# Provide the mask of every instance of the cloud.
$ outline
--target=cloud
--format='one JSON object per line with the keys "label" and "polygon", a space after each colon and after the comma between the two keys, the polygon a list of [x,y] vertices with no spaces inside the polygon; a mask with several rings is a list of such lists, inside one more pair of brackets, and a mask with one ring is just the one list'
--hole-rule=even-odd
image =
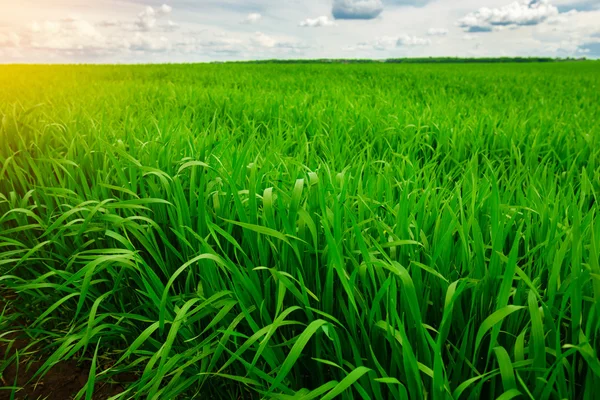
{"label": "cloud", "polygon": [[58,21],[45,21],[32,23],[29,41],[29,46],[36,49],[69,52],[89,52],[91,53],[102,52],[109,48],[109,43],[106,37],[97,30],[96,27],[87,21],[74,18],[69,18]]}
{"label": "cloud", "polygon": [[570,21],[571,17],[575,16],[579,12],[576,10],[570,10],[570,11],[563,13],[561,13],[555,16],[548,18],[546,22],[549,25],[559,25],[566,24]]}
{"label": "cloud", "polygon": [[275,50],[279,52],[294,53],[299,53],[308,48],[308,46],[300,42],[289,40],[288,39],[271,36],[261,32],[256,32],[250,39],[251,50]]}
{"label": "cloud", "polygon": [[189,35],[174,44],[173,48],[178,52],[182,54],[209,56],[217,58],[251,58],[255,59],[266,58],[276,58],[288,54],[301,54],[309,47],[305,44],[285,37],[273,36],[260,32],[256,32],[252,35],[245,34],[241,34],[209,32],[202,32],[195,35]]}
{"label": "cloud", "polygon": [[213,33],[211,37],[202,39],[194,35],[188,35],[180,39],[175,45],[176,49],[185,54],[200,54],[220,57],[221,56],[235,56],[240,54],[247,49],[247,46],[242,39],[231,37],[228,35]]}
{"label": "cloud", "polygon": [[336,26],[335,22],[328,17],[326,16],[321,16],[313,19],[309,18],[308,18],[303,21],[299,22],[299,26],[304,27],[323,27]]}
{"label": "cloud", "polygon": [[556,6],[561,13],[572,10],[585,11],[600,10],[600,2],[597,0],[552,0],[552,4]]}
{"label": "cloud", "polygon": [[122,26],[122,23],[119,21],[115,19],[111,19],[109,20],[105,20],[98,23],[98,26],[101,27],[109,27],[107,28],[114,27],[118,27]]}
{"label": "cloud", "polygon": [[556,42],[540,42],[541,46],[546,53],[553,53],[557,56],[583,56],[590,52],[590,50],[587,45],[580,40],[576,38],[566,38]]}
{"label": "cloud", "polygon": [[385,51],[390,51],[397,48],[428,46],[433,42],[428,38],[424,38],[408,35],[403,35],[399,36],[384,36],[378,37],[372,41],[359,43],[355,46],[348,46],[344,49],[347,51],[368,50]]}
{"label": "cloud", "polygon": [[262,18],[262,15],[258,13],[251,13],[247,15],[247,16],[242,22],[242,23],[249,24],[255,24],[259,22]]}
{"label": "cloud", "polygon": [[139,32],[136,32],[133,37],[125,41],[124,45],[127,50],[135,51],[150,52],[161,52],[168,51],[171,47],[170,43],[168,39],[162,36],[157,37],[149,36]]}
{"label": "cloud", "polygon": [[387,3],[402,6],[422,7],[434,0],[384,0],[386,4]]}
{"label": "cloud", "polygon": [[431,28],[427,31],[427,35],[432,36],[445,36],[448,34],[448,30],[443,28]]}
{"label": "cloud", "polygon": [[0,48],[5,48],[3,49],[12,48],[16,48],[20,47],[21,41],[21,37],[17,34],[13,32],[5,33],[1,33],[0,31]]}
{"label": "cloud", "polygon": [[[452,2],[448,0],[431,0],[426,8],[414,7],[426,3],[413,0],[324,0],[320,6],[310,7],[303,2],[276,2],[272,0],[251,0],[236,8],[242,0],[208,0],[200,6],[186,0],[179,11],[175,2],[167,0],[133,0],[108,8],[95,1],[81,18],[59,19],[70,12],[65,7],[54,9],[48,5],[35,13],[17,3],[15,16],[0,15],[0,62],[7,60],[18,51],[27,62],[91,62],[204,61],[226,59],[299,58],[297,54],[313,58],[328,57],[343,57],[343,48],[357,52],[351,56],[375,57],[456,55],[460,56],[541,55],[561,57],[598,55],[598,39],[600,11],[581,11],[560,12],[561,7],[591,7],[600,4],[600,0],[550,0],[546,1],[498,0]],[[340,11],[344,18],[376,18],[371,21],[340,21]],[[468,20],[453,26],[461,16]],[[337,18],[328,12],[337,7]],[[494,31],[488,35],[474,33],[479,31]],[[30,22],[37,17],[38,21],[34,29]],[[175,7],[161,6],[163,2]],[[60,0],[68,4],[74,0]]]}
{"label": "cloud", "polygon": [[100,21],[96,26],[102,28],[109,28],[122,29],[127,31],[140,32],[160,31],[163,32],[172,32],[179,29],[179,25],[171,20],[162,21],[173,11],[172,7],[164,4],[161,7],[155,8],[148,6],[141,12],[137,16],[134,20],[124,20],[112,19]]}
{"label": "cloud", "polygon": [[383,10],[383,5],[381,0],[334,0],[333,3],[332,14],[335,19],[373,19],[380,15]]}
{"label": "cloud", "polygon": [[[132,15],[129,19],[109,19],[99,22],[77,18],[68,18],[57,20],[49,20],[31,23],[29,30],[16,33],[0,30],[0,51],[4,59],[16,59],[21,52],[31,59],[44,59],[66,61],[135,61],[150,60],[140,56],[156,54],[161,60],[211,58],[215,59],[272,58],[301,55],[311,47],[291,36],[275,35],[259,32],[250,35],[246,32],[238,32],[219,29],[213,31],[203,30],[188,30],[184,33],[173,33],[179,26],[176,22],[166,19],[173,10],[167,5],[159,7],[144,7],[141,13]],[[151,60],[158,60],[153,55]]]}
{"label": "cloud", "polygon": [[596,46],[594,44],[600,42],[600,28],[597,22],[600,17],[600,13],[596,11],[580,11],[572,10],[570,11],[548,19],[546,23],[538,25],[532,32],[533,37],[539,42],[538,47],[549,53],[553,53],[557,56],[581,56],[582,54],[594,57]]}
{"label": "cloud", "polygon": [[166,24],[161,28],[164,30],[170,32],[174,31],[178,29],[179,29],[180,25],[176,23],[171,20],[168,20]]}
{"label": "cloud", "polygon": [[136,20],[135,24],[140,30],[147,31],[153,28],[156,24],[156,12],[152,7],[148,6],[145,10],[138,15],[138,19]]}
{"label": "cloud", "polygon": [[170,14],[172,11],[172,7],[168,5],[164,4],[157,10],[157,12],[159,15],[163,15]]}
{"label": "cloud", "polygon": [[423,38],[415,36],[404,35],[404,36],[399,37],[396,42],[396,46],[399,47],[408,47],[423,46],[427,46],[431,44],[431,40],[427,38]]}
{"label": "cloud", "polygon": [[398,41],[398,37],[383,36],[376,38],[372,43],[359,43],[357,47],[360,49],[366,49],[370,47],[375,50],[382,51],[390,50],[396,47]]}
{"label": "cloud", "polygon": [[586,43],[581,46],[581,48],[585,54],[595,58],[600,58],[600,41],[595,41],[597,42],[592,42]]}
{"label": "cloud", "polygon": [[153,7],[147,6],[143,12],[139,13],[135,25],[139,30],[144,31],[149,31],[153,29],[157,24],[157,19],[167,15],[172,12],[172,7],[165,4],[155,10]]}
{"label": "cloud", "polygon": [[[145,32],[124,32],[120,30],[116,32],[111,28],[104,32],[97,28],[102,27],[117,27],[121,24],[111,24],[104,22],[96,25],[80,18],[66,18],[58,21],[44,21],[32,23],[30,32],[22,45],[30,51],[46,52],[57,54],[97,57],[115,54],[124,54],[130,52],[163,52],[172,49],[169,40],[163,36],[158,36]],[[159,12],[166,13],[168,8],[160,8]]]}
{"label": "cloud", "polygon": [[525,0],[520,2],[516,1],[506,6],[498,8],[490,8],[484,7],[474,12],[468,14],[458,21],[458,25],[467,32],[488,32],[496,29],[500,27],[511,26],[537,25],[559,14],[558,9],[553,5],[549,4],[548,0]]}
{"label": "cloud", "polygon": [[276,39],[268,35],[261,32],[256,32],[254,36],[250,39],[256,46],[261,47],[271,48],[275,47],[277,43]]}

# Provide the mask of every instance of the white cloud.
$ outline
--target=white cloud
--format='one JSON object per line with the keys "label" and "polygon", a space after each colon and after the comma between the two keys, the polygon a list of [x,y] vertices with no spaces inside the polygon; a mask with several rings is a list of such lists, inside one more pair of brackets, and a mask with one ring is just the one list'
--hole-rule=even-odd
{"label": "white cloud", "polygon": [[98,26],[103,27],[119,27],[123,24],[121,22],[115,19],[111,19],[109,20],[105,20],[98,23]]}
{"label": "white cloud", "polygon": [[[89,56],[94,57],[118,54],[124,54],[128,52],[163,52],[171,49],[170,41],[165,36],[157,36],[147,32],[112,31],[112,27],[120,26],[119,24],[110,24],[106,22],[95,25],[85,20],[77,18],[67,18],[57,21],[44,21],[31,23],[31,29],[23,46],[30,50],[70,56]],[[100,31],[98,27],[111,27],[107,32]],[[168,9],[162,9],[161,13],[166,13]]]}
{"label": "white cloud", "polygon": [[96,29],[92,24],[87,21],[79,19],[70,18],[59,21],[51,21],[33,22],[31,26],[30,46],[36,49],[44,50],[63,51],[90,52],[100,52],[104,51],[109,47],[107,38]]}
{"label": "white cloud", "polygon": [[250,39],[250,45],[255,50],[274,50],[286,52],[291,52],[298,53],[309,47],[303,43],[285,38],[271,36],[261,32],[256,32]]}
{"label": "white cloud", "polygon": [[[379,51],[391,50],[397,46],[398,39],[397,37],[383,36],[384,37],[379,37],[374,40],[371,44],[372,48]],[[368,42],[359,44],[359,48],[368,46]]]}
{"label": "white cloud", "polygon": [[325,27],[334,26],[337,24],[327,16],[321,16],[313,19],[309,18],[308,18],[304,20],[299,23],[299,26],[304,27]]}
{"label": "white cloud", "polygon": [[10,60],[15,60],[22,59],[26,56],[17,48],[4,48],[0,47],[0,62],[2,62]]}
{"label": "white cloud", "polygon": [[124,42],[125,48],[129,50],[135,51],[150,52],[161,52],[169,50],[171,48],[170,43],[168,39],[162,36],[157,37],[151,36],[138,32],[136,32],[132,38]]}
{"label": "white cloud", "polygon": [[180,25],[171,20],[168,20],[164,26],[163,29],[166,31],[174,31],[178,29],[179,29]]}
{"label": "white cloud", "polygon": [[248,36],[246,33],[234,34],[222,32],[204,32],[197,35],[191,35],[183,38],[172,46],[175,50],[183,54],[199,54],[206,55],[217,58],[245,58],[247,57],[255,59],[268,58],[275,58],[290,54],[300,55],[309,47],[305,44],[286,37],[274,36],[261,32],[256,32],[252,35]]}
{"label": "white cloud", "polygon": [[578,11],[573,9],[567,12],[558,14],[558,15],[549,18],[546,22],[547,25],[562,25],[569,24],[569,21],[571,21],[572,17],[576,16],[579,12]]}
{"label": "white cloud", "polygon": [[247,17],[241,22],[248,24],[255,24],[259,22],[262,18],[262,15],[258,13],[251,13],[247,15]]}
{"label": "white cloud", "polygon": [[483,7],[476,11],[468,14],[458,21],[458,25],[468,32],[487,32],[491,31],[495,28],[514,25],[516,26],[537,25],[559,14],[558,9],[553,5],[549,4],[548,0],[524,0],[520,2],[516,1],[506,6],[498,8],[491,8]]}
{"label": "white cloud", "polygon": [[406,6],[420,7],[424,6],[433,1],[434,0],[387,0],[385,1],[391,4]]}
{"label": "white cloud", "polygon": [[383,10],[383,5],[381,0],[334,0],[333,3],[332,14],[335,19],[373,19],[380,15]]}
{"label": "white cloud", "polygon": [[134,24],[141,30],[146,31],[151,30],[155,26],[157,21],[156,18],[156,12],[152,7],[148,6],[144,11],[138,14],[138,18]]}
{"label": "white cloud", "polygon": [[406,46],[410,47],[419,46],[427,46],[431,44],[431,40],[427,38],[423,38],[415,36],[404,35],[398,38],[396,43],[397,47],[402,47]]}
{"label": "white cloud", "polygon": [[427,32],[428,35],[431,36],[445,36],[448,34],[448,30],[443,28],[430,28]]}
{"label": "white cloud", "polygon": [[[52,4],[24,0],[15,3],[8,12],[0,13],[0,62],[9,62],[16,53],[24,54],[20,62],[180,62],[234,59],[353,57],[375,58],[445,56],[577,56],[600,57],[599,31],[600,11],[593,8],[600,0],[552,0],[534,3],[517,0],[514,13],[508,4],[516,0],[440,0],[422,1],[418,7],[415,0],[317,0],[284,2],[273,0],[230,0],[197,2],[185,1],[174,3],[167,0],[148,2],[152,11],[139,4],[145,0],[126,1],[98,0],[79,7],[80,0],[61,0]],[[328,12],[337,1],[337,11],[346,10],[342,18],[376,18],[369,21],[341,21]],[[256,25],[241,25],[251,12],[264,14]],[[469,14],[476,22],[461,29],[451,25]],[[548,17],[539,14],[542,4],[550,11],[555,5],[559,11]],[[63,18],[70,13],[79,13],[80,18]],[[31,20],[39,20],[36,30],[32,29]],[[489,34],[476,34],[476,30],[489,30]],[[481,12],[480,7],[488,7],[489,13]],[[568,12],[573,3],[578,11]],[[336,28],[324,28],[335,22]],[[175,6],[159,6],[164,2]],[[353,51],[345,54],[342,49]]]}
{"label": "white cloud", "polygon": [[0,31],[0,48],[15,48],[20,47],[21,41],[21,39],[19,35],[13,32],[5,33],[1,33]]}
{"label": "white cloud", "polygon": [[164,4],[157,10],[157,13],[160,15],[166,15],[171,13],[172,11],[172,7],[168,5]]}
{"label": "white cloud", "polygon": [[408,35],[403,35],[399,36],[382,36],[377,38],[370,42],[363,42],[359,43],[355,46],[348,46],[344,49],[348,51],[365,50],[390,51],[396,48],[427,46],[433,42],[428,38],[424,38]]}
{"label": "white cloud", "polygon": [[268,35],[261,32],[256,32],[254,36],[250,40],[257,46],[262,47],[271,48],[275,47],[278,42],[276,39]]}
{"label": "white cloud", "polygon": [[174,10],[169,6],[164,3],[161,7],[155,8],[149,6],[139,13],[135,19],[123,20],[114,18],[101,21],[95,25],[98,27],[105,28],[122,29],[127,31],[148,32],[152,31],[173,32],[179,28],[180,25],[171,20],[164,20]]}
{"label": "white cloud", "polygon": [[546,52],[553,53],[558,56],[576,56],[589,51],[591,45],[598,42],[600,38],[597,37],[600,31],[600,27],[597,22],[600,18],[600,12],[594,11],[584,12],[573,10],[551,18],[544,24],[538,25],[531,35],[540,43],[540,47]]}
{"label": "white cloud", "polygon": [[158,18],[168,15],[172,12],[172,7],[164,4],[156,10],[153,7],[147,6],[144,11],[138,14],[138,18],[135,22],[135,26],[142,31],[149,31],[156,27]]}
{"label": "white cloud", "polygon": [[208,35],[210,37],[201,38],[194,35],[189,35],[182,38],[175,45],[178,51],[187,54],[196,54],[200,53],[218,57],[223,56],[233,56],[242,54],[243,51],[247,50],[247,46],[244,41],[244,40],[226,35],[213,33]]}

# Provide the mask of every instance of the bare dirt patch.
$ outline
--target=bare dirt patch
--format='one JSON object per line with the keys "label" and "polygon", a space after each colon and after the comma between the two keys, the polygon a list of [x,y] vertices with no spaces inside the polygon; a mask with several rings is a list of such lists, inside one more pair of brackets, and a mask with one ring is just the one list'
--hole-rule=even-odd
{"label": "bare dirt patch", "polygon": [[[18,400],[33,399],[62,400],[73,399],[86,384],[89,376],[89,365],[72,361],[61,362],[53,367],[43,377],[32,379],[44,362],[43,356],[38,349],[33,347],[21,330],[26,326],[24,321],[17,319],[8,330],[0,328],[0,369],[6,360],[10,360],[18,351],[20,360],[13,359],[0,373],[0,400],[11,400],[11,392],[15,392],[14,399]],[[92,399],[97,400],[105,400],[125,391],[123,384],[109,384],[102,382],[97,382]],[[13,295],[3,295],[10,307],[10,301],[17,298]],[[0,314],[7,304],[0,298]],[[6,316],[11,310],[7,310]]]}

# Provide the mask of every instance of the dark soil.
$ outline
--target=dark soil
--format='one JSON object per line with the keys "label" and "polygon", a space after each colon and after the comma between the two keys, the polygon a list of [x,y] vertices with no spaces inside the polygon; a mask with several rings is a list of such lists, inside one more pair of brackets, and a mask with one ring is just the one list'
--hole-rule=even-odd
{"label": "dark soil", "polygon": [[[56,400],[66,400],[73,399],[77,394],[87,383],[89,372],[89,365],[79,364],[75,361],[67,361],[61,362],[50,369],[44,376],[31,379],[43,364],[44,360],[37,349],[31,346],[27,339],[14,332],[8,333],[0,331],[0,365],[19,351],[19,366],[13,361],[4,371],[0,371],[0,400],[9,400],[11,396],[11,387],[16,386],[20,388],[15,395],[15,400],[35,400],[39,399]],[[97,382],[95,387],[93,400],[105,400],[124,391],[124,387],[119,384],[109,384],[102,382]],[[5,303],[0,298],[0,314],[5,307]],[[23,326],[23,321],[18,321],[17,325]],[[15,326],[14,330],[19,330],[19,326]],[[4,294],[5,298],[10,297]]]}

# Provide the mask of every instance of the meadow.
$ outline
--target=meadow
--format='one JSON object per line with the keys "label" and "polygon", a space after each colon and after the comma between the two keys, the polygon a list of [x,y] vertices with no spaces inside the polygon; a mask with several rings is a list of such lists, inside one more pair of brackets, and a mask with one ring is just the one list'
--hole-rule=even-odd
{"label": "meadow", "polygon": [[[600,62],[532,64],[418,65],[228,65],[84,66],[1,66],[0,73],[0,290],[6,305],[0,312],[0,341],[10,347],[15,331],[31,343],[27,349],[0,356],[0,376],[11,364],[36,365],[31,382],[41,380],[55,364],[67,360],[89,364],[89,380],[74,397],[92,399],[96,387],[127,373],[126,390],[113,398],[292,399],[593,399],[600,384],[600,264]],[[19,398],[19,384],[4,381],[0,393]]]}

